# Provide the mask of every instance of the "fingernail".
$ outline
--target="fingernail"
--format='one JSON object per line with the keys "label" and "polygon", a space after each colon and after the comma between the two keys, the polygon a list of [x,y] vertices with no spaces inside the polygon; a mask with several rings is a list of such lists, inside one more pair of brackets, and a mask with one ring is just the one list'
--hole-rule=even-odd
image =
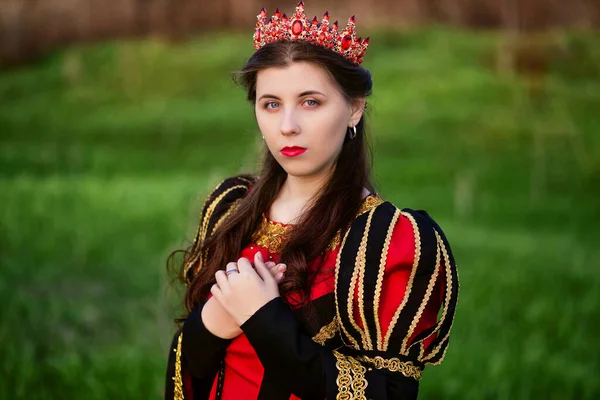
{"label": "fingernail", "polygon": [[257,256],[260,261],[263,261],[263,258],[261,253],[260,251],[256,253]]}
{"label": "fingernail", "polygon": [[278,267],[278,269],[279,271],[283,271],[287,268],[286,265],[282,264]]}

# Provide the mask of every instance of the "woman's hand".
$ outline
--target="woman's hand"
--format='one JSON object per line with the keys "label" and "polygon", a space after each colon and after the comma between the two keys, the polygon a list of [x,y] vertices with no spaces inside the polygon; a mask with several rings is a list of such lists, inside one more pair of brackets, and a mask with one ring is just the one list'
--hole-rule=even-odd
{"label": "woman's hand", "polygon": [[265,304],[279,296],[278,284],[263,261],[261,253],[257,252],[254,258],[255,270],[249,260],[245,258],[240,258],[237,263],[237,272],[235,272],[235,263],[229,263],[226,269],[229,273],[227,274],[223,271],[218,271],[215,275],[217,283],[210,289],[213,296],[223,308],[227,311],[238,326],[240,326]]}
{"label": "woman's hand", "polygon": [[[240,335],[242,331],[237,323],[232,318],[229,314],[214,297],[211,297],[204,306],[202,310],[201,317],[206,328],[214,335],[226,339],[231,339]],[[269,271],[278,284],[282,281],[287,266],[281,263],[279,264],[270,261],[265,264]],[[232,268],[231,265],[236,263],[230,263],[226,268]]]}

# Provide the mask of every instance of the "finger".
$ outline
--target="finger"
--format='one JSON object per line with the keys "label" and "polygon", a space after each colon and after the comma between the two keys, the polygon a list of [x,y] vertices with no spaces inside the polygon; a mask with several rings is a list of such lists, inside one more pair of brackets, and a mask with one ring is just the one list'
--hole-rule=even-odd
{"label": "finger", "polygon": [[267,261],[265,264],[269,270],[273,269],[277,264],[275,262],[271,261]]}
{"label": "finger", "polygon": [[226,272],[232,270],[237,270],[237,263],[233,262],[230,262],[226,265],[225,270]]}
{"label": "finger", "polygon": [[257,263],[255,267],[257,272],[263,280],[263,281],[268,282],[272,282],[275,280],[274,279],[270,272],[261,259],[259,263]]}
{"label": "finger", "polygon": [[217,284],[213,284],[210,290],[210,291],[213,296],[217,301],[218,302],[222,304],[223,296],[222,292],[218,285]]}
{"label": "finger", "polygon": [[[265,265],[266,267],[266,265],[263,259],[262,253],[259,250],[254,256],[254,262],[255,268],[259,263]],[[268,270],[268,267],[267,268]]]}
{"label": "finger", "polygon": [[285,274],[282,272],[280,272],[275,275],[275,280],[277,283],[278,284],[282,282],[284,278]]}
{"label": "finger", "polygon": [[278,273],[285,271],[286,267],[285,264],[275,264],[274,266],[270,267],[270,263],[272,262],[269,262],[265,264],[269,270],[271,274],[271,275],[275,277]]}
{"label": "finger", "polygon": [[215,277],[218,287],[221,291],[222,292],[227,293],[229,289],[229,283],[226,275],[224,271],[220,270],[215,273]]}
{"label": "finger", "polygon": [[254,272],[254,269],[250,261],[246,258],[242,257],[237,261],[238,271],[241,273],[247,273]]}

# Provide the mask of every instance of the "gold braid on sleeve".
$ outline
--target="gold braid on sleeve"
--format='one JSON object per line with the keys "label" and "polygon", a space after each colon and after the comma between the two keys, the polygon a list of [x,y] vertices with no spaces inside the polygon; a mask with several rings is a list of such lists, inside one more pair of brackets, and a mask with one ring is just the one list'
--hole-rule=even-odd
{"label": "gold braid on sleeve", "polygon": [[336,400],[366,400],[365,391],[368,383],[365,377],[366,369],[361,363],[351,356],[346,356],[336,351],[332,351],[337,360],[336,363],[336,367],[339,372],[336,382],[338,389]]}
{"label": "gold braid on sleeve", "polygon": [[180,333],[176,349],[173,350],[176,354],[175,365],[175,375],[172,379],[174,380],[174,400],[184,400],[183,387],[183,383],[181,371],[181,357],[182,333]]}

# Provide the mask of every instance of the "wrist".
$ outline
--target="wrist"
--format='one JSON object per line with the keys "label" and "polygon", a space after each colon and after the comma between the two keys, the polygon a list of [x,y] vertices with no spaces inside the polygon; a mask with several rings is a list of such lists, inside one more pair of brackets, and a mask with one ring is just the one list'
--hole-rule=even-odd
{"label": "wrist", "polygon": [[212,298],[207,301],[207,302],[202,309],[201,314],[201,320],[207,330],[215,336],[224,339],[232,339],[240,335],[242,331],[240,327],[222,307]]}

